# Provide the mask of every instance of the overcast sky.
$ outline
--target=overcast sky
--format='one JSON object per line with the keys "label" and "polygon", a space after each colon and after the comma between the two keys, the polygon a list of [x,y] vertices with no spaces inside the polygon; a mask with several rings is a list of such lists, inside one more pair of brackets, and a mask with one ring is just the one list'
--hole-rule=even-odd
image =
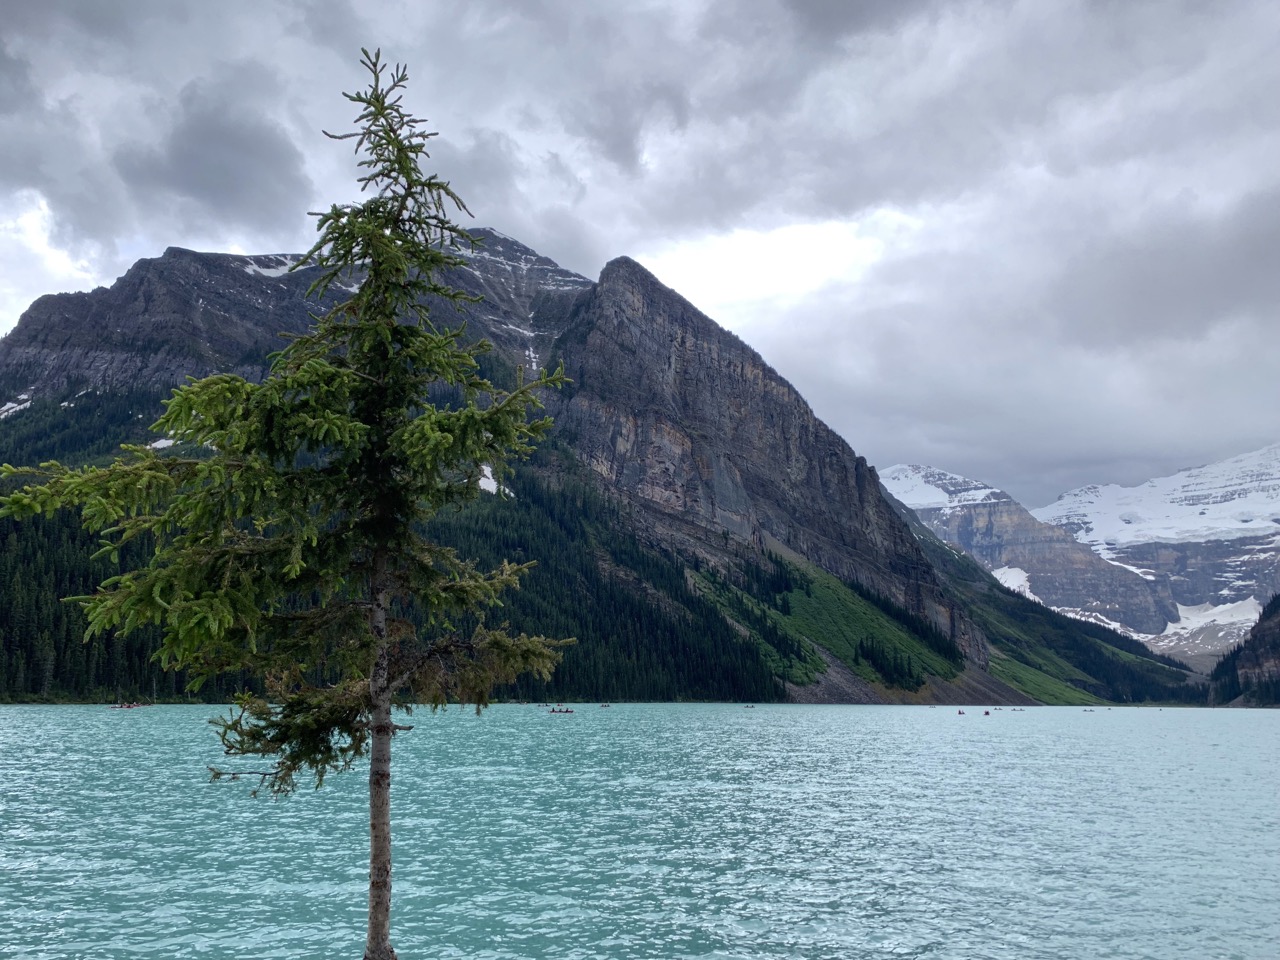
{"label": "overcast sky", "polygon": [[108,284],[138,258],[157,256],[168,246],[261,253],[304,250],[314,233],[307,211],[354,198],[350,149],[319,133],[349,129],[354,112],[340,92],[361,88],[360,46],[410,66],[409,106],[440,132],[431,161],[467,201],[478,225],[493,226],[593,279],[607,259],[629,254],[757,349],[872,464],[928,463],[1002,487],[1032,507],[1087,482],[1133,482],[1280,441],[1280,6],[1270,0],[754,0],[750,2],[529,0],[245,2],[197,0],[48,0],[6,4],[0,66],[0,330],[8,330],[36,295]]}

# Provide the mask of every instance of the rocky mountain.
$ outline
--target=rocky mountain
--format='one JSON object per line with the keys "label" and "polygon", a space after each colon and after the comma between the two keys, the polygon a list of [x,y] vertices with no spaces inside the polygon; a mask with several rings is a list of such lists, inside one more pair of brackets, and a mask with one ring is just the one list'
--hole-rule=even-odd
{"label": "rocky mountain", "polygon": [[1177,615],[1176,607],[1159,586],[1128,569],[1100,557],[1061,528],[1040,521],[1005,492],[936,468],[913,465],[895,465],[882,472],[882,483],[939,537],[962,548],[1008,587],[1068,615],[1118,628],[1135,635],[1159,634]]}
{"label": "rocky mountain", "polygon": [[1062,494],[1054,503],[1032,512],[1040,520],[1063,529],[1103,558],[1129,568],[1170,595],[1178,615],[1160,635],[1144,638],[1152,647],[1182,657],[1221,653],[1246,637],[1267,601],[1280,589],[1280,445],[1276,445],[1125,488],[1117,485],[1087,486]]}
{"label": "rocky mountain", "polygon": [[753,351],[629,258],[609,262],[598,284],[577,303],[559,346],[575,386],[567,402],[558,399],[551,405],[559,426],[577,437],[577,453],[611,488],[624,492],[659,538],[694,551],[706,551],[727,533],[760,549],[781,549],[800,555],[828,571],[890,599],[944,631],[976,667],[986,667],[987,642],[942,590],[914,539],[882,495],[873,469],[815,415],[800,395]]}
{"label": "rocky mountain", "polygon": [[1066,493],[1049,506],[1029,512],[1002,491],[932,467],[894,466],[883,473],[884,484],[943,540],[961,547],[1006,584],[1069,615],[1114,626],[1158,651],[1207,666],[1247,635],[1264,603],[1280,588],[1277,554],[1280,530],[1280,445],[1126,488],[1114,485],[1085,487]]}
{"label": "rocky mountain", "polygon": [[[281,335],[305,331],[313,312],[334,304],[350,287],[338,286],[322,304],[306,299],[314,270],[289,271],[300,258],[295,255],[239,256],[168,248],[160,258],[140,260],[110,288],[39,297],[0,346],[0,389],[9,394],[49,395],[69,388],[114,390],[148,384],[166,387],[214,372],[230,372],[255,379],[265,372],[267,354],[281,346]],[[563,269],[528,248],[493,231],[480,230],[483,245],[463,252],[473,266],[450,277],[454,285],[485,300],[463,313],[503,353],[527,365],[536,363],[536,349],[546,349],[563,324],[572,295],[592,286],[591,281]]]}
{"label": "rocky mountain", "polygon": [[[546,400],[557,425],[551,446],[567,456],[542,464],[540,486],[526,484],[525,510],[537,501],[568,524],[551,488],[572,490],[580,474],[588,488],[573,499],[609,530],[593,553],[594,573],[646,598],[654,617],[687,624],[713,605],[795,699],[1026,700],[1025,696],[987,672],[1000,633],[980,627],[887,498],[873,469],[814,415],[799,393],[750,348],[627,257],[610,262],[596,283],[564,270],[527,247],[492,231],[476,231],[483,242],[447,280],[484,300],[460,310],[470,334],[494,343],[486,372],[496,379],[561,361],[573,383]],[[312,270],[288,271],[296,256],[243,257],[169,249],[162,257],[140,261],[111,288],[39,298],[0,345],[0,400],[10,399],[9,446],[37,457],[88,415],[88,399],[164,392],[187,377],[228,370],[256,379],[280,333],[301,331],[318,305],[304,300]],[[147,420],[137,402],[116,402],[118,426]],[[1082,673],[1066,682],[1116,697],[1113,688]],[[1151,682],[1177,686],[1186,679],[1169,671]],[[632,536],[645,555],[617,547]]]}

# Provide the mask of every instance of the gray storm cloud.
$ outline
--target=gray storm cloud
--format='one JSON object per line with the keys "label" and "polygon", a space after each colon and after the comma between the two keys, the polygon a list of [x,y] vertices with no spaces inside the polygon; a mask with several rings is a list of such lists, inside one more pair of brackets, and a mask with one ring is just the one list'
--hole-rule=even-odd
{"label": "gray storm cloud", "polygon": [[767,260],[740,264],[744,280],[776,273],[772,299],[714,317],[748,338],[872,463],[929,462],[1003,487],[1035,505],[1080,482],[1141,479],[1280,439],[1280,398],[1267,362],[1278,346],[1280,282],[1280,97],[1280,12],[1269,0],[1095,2],[1091,0],[760,0],[618,6],[563,0],[442,0],[421,4],[327,0],[261,5],[53,0],[9,10],[0,50],[0,218],[0,253],[11,266],[3,289],[25,289],[28,301],[62,280],[22,243],[19,216],[43,202],[52,245],[87,262],[102,282],[170,244],[272,251],[310,243],[309,208],[353,198],[351,156],[318,132],[346,129],[354,112],[338,93],[361,85],[358,47],[376,47],[411,67],[410,106],[441,132],[431,155],[483,225],[492,225],[588,276],[614,255],[646,255],[736,231],[767,232],[790,223],[869,222],[887,211],[913,227],[864,271],[787,295],[787,278]]}
{"label": "gray storm cloud", "polygon": [[283,126],[262,107],[278,94],[280,84],[273,74],[257,63],[231,63],[220,69],[217,77],[190,81],[178,93],[158,136],[152,143],[130,143],[118,148],[111,161],[140,217],[174,221],[181,231],[216,237],[223,233],[223,224],[270,239],[302,221],[314,189],[304,169],[304,155]]}

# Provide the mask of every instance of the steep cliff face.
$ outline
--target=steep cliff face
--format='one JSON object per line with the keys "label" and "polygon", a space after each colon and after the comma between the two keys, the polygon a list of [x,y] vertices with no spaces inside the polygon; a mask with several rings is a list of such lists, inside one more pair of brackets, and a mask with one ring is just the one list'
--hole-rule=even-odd
{"label": "steep cliff face", "polygon": [[989,654],[984,636],[945,594],[908,529],[882,495],[875,471],[817,418],[798,393],[755,353],[630,259],[608,263],[596,287],[577,301],[566,331],[555,344],[575,385],[564,398],[552,399],[555,420],[593,471],[636,504],[656,537],[711,555],[731,536],[764,547],[781,546],[895,601],[951,635],[972,663],[985,667]]}
{"label": "steep cliff face", "polygon": [[1219,703],[1234,703],[1262,706],[1280,706],[1280,599],[1273,597],[1263,610],[1260,619],[1251,629],[1246,639],[1222,658],[1212,671],[1213,701]]}
{"label": "steep cliff face", "polygon": [[1280,681],[1280,613],[1257,623],[1242,648],[1240,657],[1237,663],[1237,670],[1243,685],[1257,687]]}
{"label": "steep cliff face", "polygon": [[[301,333],[311,322],[311,315],[338,303],[355,285],[338,283],[323,301],[308,300],[305,294],[318,273],[313,267],[289,271],[300,258],[295,255],[239,256],[169,248],[161,257],[140,260],[110,288],[41,297],[21,316],[18,326],[0,343],[0,388],[9,398],[19,393],[50,394],[72,387],[113,390],[147,384],[165,387],[214,372],[232,372],[255,380],[265,372],[267,355],[282,345],[280,334]],[[536,369],[539,357],[562,330],[574,297],[594,284],[500,233],[482,229],[475,232],[482,242],[477,248],[457,251],[467,263],[446,275],[448,283],[484,301],[478,304],[440,305],[439,316],[448,325],[464,319],[479,337],[489,338],[508,361]]]}
{"label": "steep cliff face", "polygon": [[1137,634],[1158,634],[1179,615],[1164,580],[1148,580],[1132,570],[1103,560],[1061,530],[1039,522],[1023,507],[1011,499],[997,503],[976,504],[945,518],[934,516],[921,518],[945,539],[960,545],[991,570],[1026,570],[1031,593],[1047,605],[1082,618],[1121,626]]}
{"label": "steep cliff face", "polygon": [[1280,444],[1133,486],[1091,485],[1064,494],[1051,505],[1028,512],[1002,491],[933,467],[897,465],[882,472],[887,489],[909,506],[936,535],[964,549],[1007,585],[1071,616],[1115,626],[1154,650],[1209,670],[1220,656],[1247,637],[1265,603],[1280,587]]}
{"label": "steep cliff face", "polygon": [[[466,262],[465,266],[447,272],[445,278],[449,285],[482,299],[480,303],[462,306],[461,313],[476,334],[489,340],[509,362],[535,372],[545,360],[554,340],[564,330],[570,311],[578,296],[594,287],[592,281],[565,269],[519,242],[495,231],[482,229],[473,232],[483,241],[480,246],[456,251]],[[448,322],[449,315],[459,315],[457,305],[441,305],[440,315]]]}

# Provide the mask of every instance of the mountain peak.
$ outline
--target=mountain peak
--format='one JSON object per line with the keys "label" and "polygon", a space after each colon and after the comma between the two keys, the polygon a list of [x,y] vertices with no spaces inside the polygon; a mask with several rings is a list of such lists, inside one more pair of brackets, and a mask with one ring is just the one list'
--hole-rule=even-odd
{"label": "mountain peak", "polygon": [[460,244],[455,252],[465,258],[476,252],[505,259],[553,262],[527,245],[490,227],[478,227],[467,232],[478,242],[475,248],[465,243]]}
{"label": "mountain peak", "polygon": [[948,509],[964,504],[1009,501],[1013,498],[1003,491],[980,482],[935,467],[911,464],[900,464],[889,467],[879,473],[881,481],[894,497],[913,510],[928,509]]}
{"label": "mountain peak", "polygon": [[[493,300],[521,299],[536,290],[581,292],[592,285],[590,280],[567,269],[519,241],[486,226],[468,231],[479,242],[473,247],[465,243],[448,251],[460,258],[466,265],[462,270],[469,270],[482,288],[466,291]],[[456,282],[456,277],[451,277],[450,282]]]}
{"label": "mountain peak", "polygon": [[602,285],[614,282],[622,282],[654,284],[665,287],[655,275],[640,263],[632,258],[624,255],[612,259],[606,263],[601,272],[599,281]]}
{"label": "mountain peak", "polygon": [[1117,484],[1089,485],[1062,494],[1055,502],[1031,512],[1040,520],[1073,530],[1077,538],[1105,555],[1117,547],[1141,543],[1228,540],[1255,537],[1280,527],[1280,443],[1128,487]]}

